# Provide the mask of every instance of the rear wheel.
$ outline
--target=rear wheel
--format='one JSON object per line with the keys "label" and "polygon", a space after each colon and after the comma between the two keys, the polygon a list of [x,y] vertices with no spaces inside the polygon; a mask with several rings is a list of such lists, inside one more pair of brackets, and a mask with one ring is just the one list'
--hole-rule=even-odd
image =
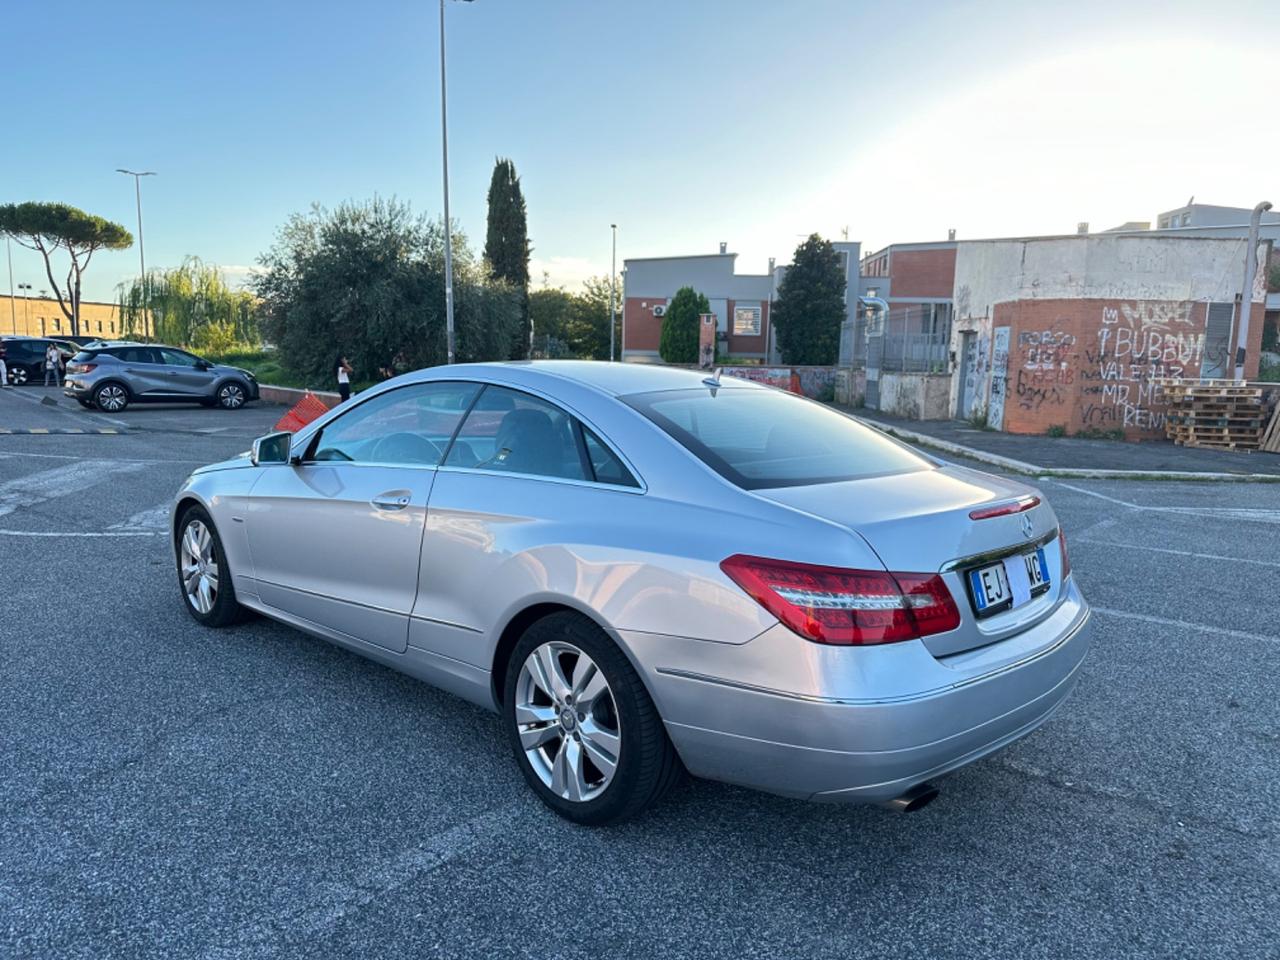
{"label": "rear wheel", "polygon": [[9,368],[9,375],[11,383],[15,385],[24,385],[29,382],[30,376],[28,369],[25,367],[16,365]]}
{"label": "rear wheel", "polygon": [[595,826],[616,823],[636,816],[660,799],[679,779],[683,769],[647,691],[627,658],[601,629],[580,615],[568,612],[549,615],[531,626],[513,649],[505,683],[504,712],[510,742],[523,775],[540,798],[559,815],[581,824]]}
{"label": "rear wheel", "polygon": [[177,537],[177,575],[187,610],[200,624],[216,628],[230,625],[242,619],[243,609],[236,599],[230,572],[219,536],[208,513],[201,506],[191,506],[180,518]]}
{"label": "rear wheel", "polygon": [[238,409],[243,406],[247,398],[245,388],[240,383],[230,382],[221,385],[216,392],[218,405],[224,409],[231,410]]}
{"label": "rear wheel", "polygon": [[93,401],[98,408],[106,412],[119,412],[125,409],[129,402],[129,396],[124,387],[116,383],[107,383],[98,387],[93,393]]}

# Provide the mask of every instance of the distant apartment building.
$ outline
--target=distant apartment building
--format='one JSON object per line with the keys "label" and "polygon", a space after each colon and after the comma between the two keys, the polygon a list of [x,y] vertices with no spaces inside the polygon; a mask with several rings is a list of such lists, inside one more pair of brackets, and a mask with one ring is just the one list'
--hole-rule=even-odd
{"label": "distant apartment building", "polygon": [[[679,289],[688,286],[707,297],[716,320],[719,351],[722,356],[772,363],[780,362],[771,326],[770,305],[786,273],[786,266],[777,266],[770,260],[770,270],[760,274],[736,273],[737,253],[727,252],[727,244],[721,244],[720,253],[625,259],[623,274],[623,303],[622,360],[636,362],[660,362],[659,345],[666,308]],[[856,310],[857,286],[856,265],[861,244],[842,240],[833,244],[840,256],[846,280],[847,315],[852,317]]]}
{"label": "distant apartment building", "polygon": [[[1246,208],[1190,203],[1181,207],[1160,213],[1155,222],[1155,228],[1160,230],[1186,228],[1248,226],[1252,212],[1252,208]],[[1280,213],[1269,212],[1262,215],[1262,223],[1267,224],[1280,225]]]}
{"label": "distant apartment building", "polygon": [[[0,335],[47,337],[61,337],[71,334],[71,322],[56,299],[33,297],[10,297],[0,295]],[[82,300],[80,306],[80,335],[117,338],[123,334],[118,304]]]}

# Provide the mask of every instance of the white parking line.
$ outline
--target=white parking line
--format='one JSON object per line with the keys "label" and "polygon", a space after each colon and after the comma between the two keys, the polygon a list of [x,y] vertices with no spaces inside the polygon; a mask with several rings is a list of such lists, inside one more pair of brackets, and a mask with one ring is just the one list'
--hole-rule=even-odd
{"label": "white parking line", "polygon": [[104,460],[83,460],[0,483],[0,517],[9,514],[20,508],[33,506],[48,500],[73,494],[92,486],[113,475],[141,470],[141,464]]}
{"label": "white parking line", "polygon": [[150,530],[139,531],[119,530],[95,531],[35,531],[17,530],[0,528],[0,536],[44,538],[76,538],[139,537],[147,537],[159,535],[162,531]]}
{"label": "white parking line", "polygon": [[1186,621],[1158,617],[1110,608],[1094,606],[1092,610],[1097,613],[1116,618],[1133,620],[1150,624],[1174,628],[1216,634],[1240,639],[1257,640],[1273,643],[1280,643],[1280,636],[1247,632]]}
{"label": "white parking line", "polygon": [[1280,510],[1199,506],[1195,507],[1156,506],[1133,503],[1060,481],[1052,481],[1067,489],[1137,511],[1242,520],[1267,523],[1280,524]]}
{"label": "white parking line", "polygon": [[1078,536],[1070,539],[1069,543],[1072,548],[1077,544],[1093,545],[1167,554],[1199,559],[1234,562],[1276,568],[1280,568],[1280,562],[1260,560],[1235,556],[1218,555],[1168,548],[1162,548],[1138,544],[1130,544]]}

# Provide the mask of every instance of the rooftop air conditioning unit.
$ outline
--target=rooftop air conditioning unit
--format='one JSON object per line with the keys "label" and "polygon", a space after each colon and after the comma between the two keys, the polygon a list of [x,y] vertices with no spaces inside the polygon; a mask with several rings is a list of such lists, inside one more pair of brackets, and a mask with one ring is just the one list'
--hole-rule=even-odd
{"label": "rooftop air conditioning unit", "polygon": [[664,317],[667,309],[666,305],[654,305],[652,309],[653,316],[659,318]]}

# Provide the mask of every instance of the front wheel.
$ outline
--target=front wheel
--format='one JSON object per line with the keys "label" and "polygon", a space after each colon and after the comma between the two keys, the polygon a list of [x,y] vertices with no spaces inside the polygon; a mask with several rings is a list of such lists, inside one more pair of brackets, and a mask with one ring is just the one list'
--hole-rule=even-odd
{"label": "front wheel", "polygon": [[521,771],[539,797],[558,814],[579,824],[595,826],[617,823],[635,817],[661,798],[680,777],[683,769],[647,691],[627,658],[601,629],[580,615],[567,612],[544,617],[528,629],[512,653],[505,685],[504,712],[510,743]]}
{"label": "front wheel", "polygon": [[25,367],[19,366],[10,367],[9,376],[10,382],[16,386],[24,385],[29,382],[30,377],[29,372]]}
{"label": "front wheel", "polygon": [[227,626],[242,619],[243,611],[236,598],[230,572],[219,536],[208,513],[201,506],[191,506],[181,517],[177,530],[177,574],[187,610],[197,622],[210,627]]}
{"label": "front wheel", "polygon": [[238,409],[243,406],[248,396],[243,386],[238,383],[232,382],[221,385],[217,391],[217,404],[224,409],[231,410]]}

